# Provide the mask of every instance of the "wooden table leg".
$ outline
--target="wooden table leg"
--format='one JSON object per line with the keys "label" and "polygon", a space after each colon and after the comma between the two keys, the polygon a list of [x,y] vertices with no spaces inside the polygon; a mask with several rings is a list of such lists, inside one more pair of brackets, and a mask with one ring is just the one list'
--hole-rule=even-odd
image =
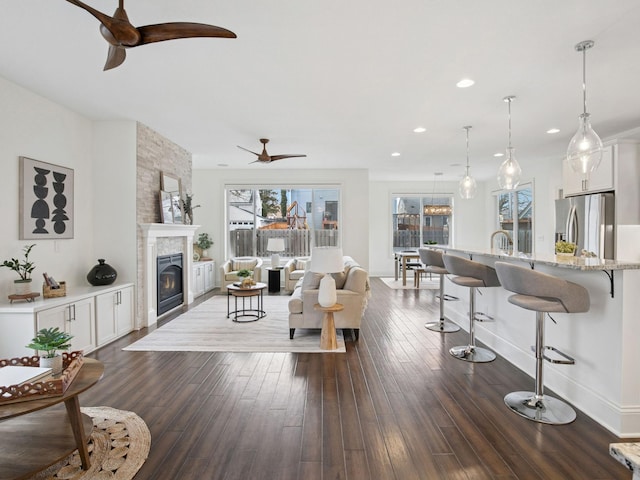
{"label": "wooden table leg", "polygon": [[321,349],[328,350],[334,350],[338,348],[336,332],[334,319],[333,312],[325,312],[323,319],[321,334],[321,340],[320,345]]}
{"label": "wooden table leg", "polygon": [[402,260],[402,285],[405,286],[406,286],[406,256],[403,255]]}
{"label": "wooden table leg", "polygon": [[82,421],[82,415],[80,409],[79,399],[77,395],[75,395],[64,401],[67,412],[74,436],[76,444],[82,464],[82,468],[87,471],[90,467],[90,460],[87,447],[84,438],[84,431]]}

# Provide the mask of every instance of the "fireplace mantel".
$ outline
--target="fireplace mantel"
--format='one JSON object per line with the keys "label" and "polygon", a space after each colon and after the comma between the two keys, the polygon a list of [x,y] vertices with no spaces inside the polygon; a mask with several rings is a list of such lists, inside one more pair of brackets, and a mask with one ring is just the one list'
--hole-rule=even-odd
{"label": "fireplace mantel", "polygon": [[143,249],[143,294],[144,310],[143,327],[157,324],[157,298],[156,283],[157,267],[156,263],[157,257],[157,244],[159,238],[172,237],[181,237],[183,241],[183,272],[184,304],[191,304],[194,299],[192,288],[191,275],[193,263],[193,241],[196,230],[201,226],[197,225],[168,224],[151,223],[138,225],[142,233]]}

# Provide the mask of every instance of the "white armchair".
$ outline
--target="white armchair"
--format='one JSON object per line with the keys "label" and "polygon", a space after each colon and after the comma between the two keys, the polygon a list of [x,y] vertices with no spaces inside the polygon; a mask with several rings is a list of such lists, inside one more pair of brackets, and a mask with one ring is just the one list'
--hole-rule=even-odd
{"label": "white armchair", "polygon": [[284,268],[285,286],[285,291],[290,292],[294,290],[297,283],[304,275],[307,266],[310,261],[310,257],[298,257],[290,259],[286,264]]}
{"label": "white armchair", "polygon": [[241,280],[241,278],[237,276],[238,270],[247,269],[253,271],[253,279],[257,282],[261,281],[261,268],[263,262],[261,258],[253,257],[236,257],[228,260],[220,266],[221,289],[225,289],[227,285]]}

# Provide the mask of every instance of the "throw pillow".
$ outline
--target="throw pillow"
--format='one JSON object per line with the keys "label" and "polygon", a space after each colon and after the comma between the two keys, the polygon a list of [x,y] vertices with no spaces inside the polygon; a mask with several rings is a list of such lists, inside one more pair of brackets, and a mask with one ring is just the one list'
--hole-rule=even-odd
{"label": "throw pillow", "polygon": [[302,291],[314,289],[319,289],[320,282],[324,275],[323,274],[307,271],[304,276],[302,283],[302,288],[301,286]]}
{"label": "throw pillow", "polygon": [[351,267],[345,266],[345,270],[343,272],[333,273],[331,274],[335,281],[336,285],[336,289],[343,289],[345,283],[348,275],[349,269]]}
{"label": "throw pillow", "polygon": [[307,266],[307,260],[298,259],[297,261],[296,259],[296,270],[305,270]]}
{"label": "throw pillow", "polygon": [[253,259],[234,259],[232,262],[232,271],[236,271],[244,269],[253,270],[257,262]]}

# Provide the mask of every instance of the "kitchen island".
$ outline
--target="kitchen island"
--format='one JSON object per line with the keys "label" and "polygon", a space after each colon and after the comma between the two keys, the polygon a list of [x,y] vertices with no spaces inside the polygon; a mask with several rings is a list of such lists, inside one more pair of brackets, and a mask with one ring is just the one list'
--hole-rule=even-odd
{"label": "kitchen island", "polygon": [[[640,436],[640,376],[637,372],[640,365],[640,263],[589,258],[535,255],[461,248],[440,247],[448,253],[458,255],[491,266],[497,261],[504,261],[529,267],[582,285],[589,291],[591,306],[589,312],[578,314],[552,314],[555,321],[546,321],[546,342],[574,358],[576,364],[570,366],[545,363],[545,386],[620,437],[627,438]],[[511,293],[502,288],[483,288],[476,298],[478,318],[485,320],[476,322],[476,337],[484,344],[533,377],[536,362],[530,348],[535,340],[535,312],[522,309],[508,302]],[[447,302],[446,316],[468,330],[468,289],[446,281],[445,291],[460,298],[460,302]],[[530,385],[505,385],[505,392],[521,389],[530,389],[534,383]]]}

